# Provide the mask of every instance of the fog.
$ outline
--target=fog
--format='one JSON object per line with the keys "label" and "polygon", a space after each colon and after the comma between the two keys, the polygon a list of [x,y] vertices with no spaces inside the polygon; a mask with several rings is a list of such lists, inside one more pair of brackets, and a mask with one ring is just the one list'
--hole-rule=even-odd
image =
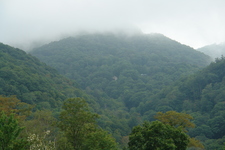
{"label": "fog", "polygon": [[0,0],[0,42],[24,49],[28,50],[35,46],[52,41],[86,32],[86,33],[103,32],[124,32],[130,34],[141,32],[146,33],[160,33],[177,41],[195,48],[198,48],[210,44],[224,42],[225,40],[225,21],[224,17],[225,11],[224,7],[225,5],[225,0],[190,0],[186,1],[174,0],[93,0]]}

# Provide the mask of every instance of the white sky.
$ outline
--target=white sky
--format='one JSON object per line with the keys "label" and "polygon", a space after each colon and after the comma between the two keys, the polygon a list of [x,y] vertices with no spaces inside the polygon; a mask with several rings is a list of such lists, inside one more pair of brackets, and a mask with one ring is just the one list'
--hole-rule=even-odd
{"label": "white sky", "polygon": [[28,49],[33,42],[44,41],[51,41],[74,34],[81,31],[99,32],[121,30],[128,32],[136,31],[140,30],[145,33],[160,33],[181,43],[197,48],[214,43],[220,43],[225,41],[225,0],[0,0],[0,42],[21,48]]}

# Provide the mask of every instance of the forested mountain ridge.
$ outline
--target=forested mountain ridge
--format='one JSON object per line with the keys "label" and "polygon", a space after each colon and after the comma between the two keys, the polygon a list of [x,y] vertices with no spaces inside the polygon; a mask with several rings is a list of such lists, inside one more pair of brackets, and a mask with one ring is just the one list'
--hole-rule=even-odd
{"label": "forested mountain ridge", "polygon": [[[105,103],[106,109],[100,109],[100,105],[101,100],[98,100],[97,97],[90,96],[80,89],[75,81],[62,76],[54,69],[41,62],[35,57],[28,54],[22,50],[0,43],[0,95],[5,96],[9,98],[14,95],[23,102],[30,104],[35,105],[34,110],[49,110],[53,111],[53,115],[58,118],[58,113],[60,112],[63,101],[69,98],[78,97],[83,97],[90,106],[92,112],[96,112],[102,116],[98,120],[99,124],[105,129],[106,129],[115,136],[116,136],[118,141],[121,140],[122,136],[129,135],[130,129],[127,123],[130,117],[121,102],[115,102],[110,99]],[[119,119],[115,116],[122,112],[127,118],[125,119]],[[118,112],[114,111],[119,108]]]}
{"label": "forested mountain ridge", "polygon": [[158,34],[152,35],[142,35],[130,36],[107,34],[103,35],[97,34],[69,38],[48,44],[34,50],[30,53],[36,56],[49,65],[53,66],[62,74],[76,80],[80,87],[86,91],[91,97],[75,87],[78,85],[73,81],[59,75],[56,70],[39,61],[38,59],[22,51],[0,43],[0,95],[16,95],[21,100],[30,104],[37,104],[38,108],[59,108],[61,101],[69,97],[85,97],[91,105],[90,105],[101,117],[98,121],[99,125],[111,133],[122,146],[126,146],[128,138],[127,136],[130,132],[132,127],[137,125],[146,120],[154,120],[153,116],[159,111],[164,112],[172,110],[180,112],[185,112],[192,115],[195,120],[196,128],[189,130],[190,136],[201,140],[207,149],[221,149],[224,141],[223,138],[224,133],[223,126],[225,118],[223,109],[224,71],[225,61],[224,57],[217,59],[207,67],[203,69],[201,69],[209,63],[209,57],[189,47]]}
{"label": "forested mountain ridge", "polygon": [[58,109],[61,105],[62,101],[70,97],[75,97],[83,95],[84,97],[84,93],[76,87],[78,85],[73,81],[68,79],[58,74],[56,70],[39,61],[37,58],[25,53],[24,51],[0,43],[0,95],[10,96],[12,95],[16,95],[18,99],[29,104],[35,104],[37,109],[47,109],[56,108]]}
{"label": "forested mountain ridge", "polygon": [[49,65],[55,68],[62,74],[70,78],[75,80],[86,93],[92,95],[101,107],[102,113],[107,114],[99,121],[99,125],[112,133],[119,143],[123,145],[127,135],[130,133],[132,127],[138,125],[144,120],[151,120],[157,111],[173,110],[169,106],[164,108],[156,105],[154,109],[141,106],[153,101],[152,97],[156,94],[164,87],[172,84],[183,76],[187,76],[196,72],[200,69],[209,64],[210,58],[204,54],[168,38],[160,34],[147,35],[143,34],[131,36],[108,34],[87,34],[68,38],[48,44],[33,50],[30,53]]}
{"label": "forested mountain ridge", "polygon": [[[206,64],[209,64],[210,58],[202,53],[197,51],[192,48],[170,39],[161,34],[139,34],[131,36],[125,35],[119,35],[109,34],[90,34],[71,37],[58,41],[52,42],[43,46],[36,48],[31,51],[31,54],[38,56],[42,59],[51,62],[51,61],[45,58],[43,54],[47,57],[52,57],[60,53],[64,54],[63,56],[73,52],[74,53],[82,52],[91,56],[96,56],[101,55],[105,56],[110,55],[115,55],[119,58],[127,58],[131,59],[132,54],[136,54],[140,53],[139,56],[143,54],[152,55],[151,59],[156,56],[161,56],[161,59],[167,58],[166,61],[170,61],[182,63],[187,63],[196,65],[201,66],[206,66]],[[128,53],[131,55],[124,55]],[[157,61],[157,58],[153,59]],[[62,61],[68,61],[67,59]]]}
{"label": "forested mountain ridge", "polygon": [[[139,103],[147,100],[149,96],[153,94],[166,85],[169,85],[178,79],[182,76],[190,74],[209,64],[210,58],[207,56],[189,47],[172,40],[160,34],[149,34],[151,35],[142,34],[130,36],[110,34],[87,34],[65,39],[45,45],[30,52],[30,53],[49,65],[57,69],[62,74],[72,79],[75,79],[86,92],[100,99],[107,99],[112,98],[124,102],[127,108],[137,107]],[[103,102],[101,106],[106,106]]]}

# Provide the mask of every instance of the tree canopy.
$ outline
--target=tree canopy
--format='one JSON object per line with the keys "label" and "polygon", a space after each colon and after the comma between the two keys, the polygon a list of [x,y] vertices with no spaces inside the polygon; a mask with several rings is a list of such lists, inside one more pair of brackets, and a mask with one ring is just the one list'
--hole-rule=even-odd
{"label": "tree canopy", "polygon": [[70,97],[75,97],[82,96],[87,97],[81,90],[76,87],[78,87],[75,81],[69,79],[62,76],[58,74],[56,70],[39,61],[37,58],[25,53],[24,51],[0,43],[0,95],[3,95],[9,97],[15,94],[17,98],[23,102],[34,105],[36,105],[35,109],[43,109],[43,108],[47,109],[56,108],[61,106],[63,100]]}
{"label": "tree canopy", "polygon": [[146,102],[150,96],[156,93],[160,89],[166,85],[170,85],[182,76],[190,74],[209,64],[209,57],[187,46],[183,45],[164,36],[159,34],[147,35],[143,34],[131,36],[108,34],[87,34],[68,38],[42,46],[31,51],[30,53],[49,65],[57,69],[62,74],[76,81],[80,86],[84,90],[89,94],[95,97],[102,107],[106,104],[107,100],[112,98],[123,102],[127,108],[137,107],[142,102]]}
{"label": "tree canopy", "polygon": [[14,117],[14,114],[10,114],[8,117],[2,110],[0,113],[0,150],[15,150],[17,149],[24,150],[27,145],[28,141],[27,143],[26,139],[19,139],[18,137],[20,133],[23,129],[23,128],[19,126],[18,120]]}
{"label": "tree canopy", "polygon": [[145,122],[140,126],[135,126],[132,130],[131,134],[129,136],[129,142],[128,144],[129,150],[150,150],[148,149],[155,150],[160,150],[164,149],[169,150],[186,150],[187,147],[189,142],[189,137],[183,132],[182,128],[176,128],[167,124],[163,124],[163,123],[158,121],[154,121],[152,122]]}
{"label": "tree canopy", "polygon": [[[146,118],[150,112],[149,110],[155,110],[157,113],[159,110],[164,113],[169,110],[173,110],[179,112],[185,112],[189,114],[195,118],[193,122],[197,127],[188,130],[191,137],[196,137],[203,142],[206,148],[211,149],[221,149],[221,141],[224,141],[224,137],[225,133],[224,128],[224,106],[224,83],[225,75],[224,71],[225,61],[224,57],[220,57],[222,58],[218,58],[208,66],[194,74],[187,77],[182,78],[173,84],[173,85],[163,89],[157,94],[149,98],[150,100],[143,104],[138,107],[143,113]],[[214,143],[210,142],[214,140]]]}
{"label": "tree canopy", "polygon": [[57,125],[64,133],[69,143],[73,148],[75,150],[82,150],[86,149],[97,150],[103,149],[101,150],[115,150],[116,148],[116,144],[112,137],[105,131],[99,128],[96,123],[96,118],[97,120],[98,115],[89,111],[88,105],[84,99],[80,98],[70,98],[65,101],[62,107],[63,109],[59,117],[59,121]]}
{"label": "tree canopy", "polygon": [[155,119],[156,119],[162,122],[162,123],[170,125],[170,126],[179,127],[183,128],[184,131],[186,131],[186,129],[191,127],[192,128],[196,125],[190,121],[194,119],[193,118],[191,115],[184,113],[179,113],[175,111],[169,111],[165,113],[159,112],[158,111],[155,117]]}
{"label": "tree canopy", "polygon": [[[132,127],[139,125],[145,121],[154,121],[155,114],[160,115],[162,119],[158,118],[162,123],[185,129],[190,137],[190,141],[189,145],[201,147],[196,141],[200,140],[204,145],[206,150],[216,149],[220,150],[223,147],[225,131],[224,125],[225,123],[224,106],[225,75],[224,71],[225,61],[224,57],[218,58],[205,68],[200,69],[208,64],[209,57],[175,41],[158,34],[148,35],[141,34],[132,36],[108,34],[88,34],[65,39],[45,45],[32,51],[31,54],[36,56],[47,64],[42,63],[38,59],[23,51],[0,43],[0,95],[5,95],[0,97],[0,109],[4,111],[8,115],[11,111],[17,114],[14,116],[24,117],[28,105],[20,105],[24,102],[35,105],[34,112],[24,122],[26,129],[21,132],[28,132],[22,136],[28,136],[33,130],[36,137],[43,137],[48,130],[52,131],[43,142],[46,143],[55,139],[57,146],[62,146],[62,149],[72,149],[71,142],[63,131],[58,132],[57,127],[51,127],[50,124],[59,117],[63,100],[73,97],[83,97],[88,103],[91,108],[86,111],[92,114],[97,114],[101,117],[94,123],[86,123],[85,130],[91,132],[85,135],[85,148],[89,149],[94,143],[96,147],[102,147],[108,141],[115,142],[108,133],[109,131],[121,146],[127,146],[128,139],[127,135],[131,132]],[[192,119],[183,114],[189,114],[195,118],[192,122],[196,125],[195,128],[186,128],[192,126],[192,124],[185,124]],[[168,115],[178,118],[184,116],[183,122],[177,122],[176,119],[168,117],[167,111],[171,111],[174,113]],[[92,142],[96,140],[94,137],[105,137],[101,139],[102,143]],[[69,79],[58,74],[57,71],[70,78]],[[181,116],[177,115],[174,111],[181,113]],[[4,107],[10,104],[10,107]],[[174,124],[170,123],[173,120]],[[47,111],[44,109],[51,109]],[[82,90],[78,89],[79,86]]]}

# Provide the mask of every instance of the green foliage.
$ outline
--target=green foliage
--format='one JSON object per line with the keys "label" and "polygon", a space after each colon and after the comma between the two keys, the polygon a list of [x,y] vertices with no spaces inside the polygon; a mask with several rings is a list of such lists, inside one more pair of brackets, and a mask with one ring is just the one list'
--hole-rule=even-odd
{"label": "green foliage", "polygon": [[8,116],[2,111],[0,114],[0,150],[24,150],[27,145],[28,144],[25,139],[19,139],[18,137],[20,133],[23,129],[23,128],[19,126],[18,122],[15,118],[13,114],[12,114],[9,116]]}
{"label": "green foliage", "polygon": [[[210,150],[210,147],[220,147],[222,146],[220,142],[216,142],[222,139],[225,134],[224,125],[225,116],[224,114],[225,110],[224,103],[225,77],[224,79],[225,73],[224,71],[225,61],[224,57],[223,57],[213,62],[207,67],[196,73],[188,77],[185,77],[178,81],[172,86],[169,87],[162,90],[157,94],[149,98],[150,100],[145,103],[137,109],[143,110],[145,112],[150,109],[157,111],[158,108],[166,107],[170,106],[173,110],[180,112],[182,111],[192,115],[196,119],[192,122],[196,124],[196,128],[189,129],[189,135],[192,137],[200,138],[205,146],[205,148]],[[148,116],[147,112],[144,116],[146,119]],[[214,143],[210,141],[213,139]]]}
{"label": "green foliage", "polygon": [[65,39],[45,45],[39,48],[34,49],[31,54],[37,57],[44,62],[58,70],[62,74],[72,79],[75,79],[82,89],[94,96],[102,107],[106,102],[102,103],[101,99],[105,98],[109,99],[112,98],[124,102],[127,108],[137,107],[142,102],[146,102],[150,96],[166,85],[169,85],[184,75],[192,73],[196,71],[203,66],[207,65],[209,57],[189,47],[183,45],[164,36],[159,34],[149,35],[142,34],[138,35],[130,36],[107,34],[90,34],[86,35],[82,35]]}
{"label": "green foliage", "polygon": [[56,70],[39,61],[38,59],[30,55],[19,49],[14,48],[0,43],[0,95],[10,96],[15,95],[23,102],[30,104],[35,104],[37,109],[43,109],[56,108],[60,106],[63,100],[70,97],[85,96],[85,94],[80,90],[76,88],[77,84],[73,81],[59,75]]}
{"label": "green foliage", "polygon": [[129,146],[129,150],[150,150],[148,149],[155,150],[159,150],[163,149],[172,150],[186,150],[189,140],[188,136],[183,132],[181,128],[175,128],[169,125],[165,124],[162,123],[158,121],[153,121],[155,122],[144,122],[142,126],[136,126],[133,128],[131,133],[129,137],[130,140],[128,144]]}
{"label": "green foliage", "polygon": [[72,145],[73,149],[80,150],[87,149],[102,149],[106,150],[107,149],[112,150],[116,148],[115,145],[116,147],[115,141],[105,132],[97,127],[96,122],[97,117],[98,119],[98,115],[93,113],[89,111],[88,105],[84,99],[80,98],[70,98],[72,99],[67,99],[64,103],[62,107],[63,109],[59,117],[59,121],[57,125],[64,133],[67,138],[68,142]]}
{"label": "green foliage", "polygon": [[[39,110],[34,112],[33,112],[26,120],[21,123],[25,128],[22,132],[22,135],[19,137],[25,137],[23,138],[29,137],[32,135],[34,135],[34,137],[46,137],[45,139],[47,141],[51,141],[55,140],[58,134],[57,128],[53,126],[56,121],[56,120],[53,116],[52,112],[49,110]],[[51,132],[47,134],[47,137],[46,135],[46,132],[49,131]]]}
{"label": "green foliage", "polygon": [[[41,62],[34,57],[22,51],[0,43],[0,95],[5,95],[10,98],[10,95],[16,95],[23,102],[36,105],[35,109],[54,109],[54,116],[58,117],[59,109],[63,100],[72,97],[84,97],[91,106],[91,110],[85,109],[83,114],[94,112],[98,113],[102,117],[96,121],[102,128],[110,132],[121,145],[126,145],[126,137],[130,132],[132,127],[138,125],[144,120],[154,120],[154,116],[158,111],[165,112],[173,110],[180,112],[184,112],[192,115],[195,119],[196,128],[188,129],[189,136],[204,142],[206,149],[220,149],[222,145],[225,132],[224,127],[225,113],[224,106],[225,75],[224,70],[225,62],[224,57],[217,59],[206,68],[188,77],[183,77],[195,72],[208,63],[208,57],[196,51],[189,47],[180,44],[161,35],[141,35],[127,36],[107,34],[104,35],[95,34],[91,35],[83,35],[58,41],[36,49],[31,53],[39,58],[47,64],[55,68],[62,74],[76,81],[79,85],[87,94],[78,89],[78,85],[73,81],[59,75],[55,70]],[[49,129],[52,131],[46,140],[51,141],[56,138],[58,149],[74,149],[71,141],[65,133],[58,132],[54,127],[50,127],[50,123],[52,114],[47,112],[38,112],[30,117],[25,124],[27,133],[33,130],[35,134],[40,136]],[[90,149],[88,143],[95,144],[97,148],[101,143],[93,143],[94,135],[97,137],[103,136],[107,133],[98,127],[94,119],[93,123],[85,123],[84,127],[80,131],[89,131],[90,134],[86,134],[81,139],[87,138],[85,146]],[[108,139],[106,135],[104,139]]]}
{"label": "green foliage", "polygon": [[90,133],[86,135],[82,150],[118,150],[117,145],[114,138],[112,138],[112,137],[108,132],[103,130],[103,129],[94,128],[93,130],[92,128]]}
{"label": "green foliage", "polygon": [[96,121],[97,115],[95,114],[93,114],[89,111],[87,103],[83,100],[85,99],[77,98],[72,98],[67,100],[66,100],[63,105],[63,110],[60,114],[59,118],[60,120],[57,125],[65,134],[68,139],[68,141],[72,144],[74,149],[80,149],[82,148],[82,144],[85,139],[85,134],[88,133],[87,128],[89,125],[90,124],[95,124],[95,119]]}
{"label": "green foliage", "polygon": [[[193,118],[191,115],[184,113],[179,113],[175,111],[169,111],[165,113],[159,112],[155,115],[155,119],[159,120],[160,121],[165,124],[167,124],[173,127],[182,129],[184,132],[188,132],[187,129],[190,128],[194,128],[195,126],[195,124],[190,121],[194,119]],[[189,147],[195,148],[204,149],[204,147],[199,140],[195,139],[196,138],[191,138],[188,136],[190,140],[188,146]]]}
{"label": "green foliage", "polygon": [[[167,99],[159,101],[158,105],[153,96],[159,92],[164,87],[170,85],[181,77],[194,73],[204,66],[209,65],[209,57],[187,46],[183,45],[164,36],[159,34],[148,35],[140,34],[131,36],[121,35],[114,35],[115,34],[89,34],[72,37],[48,44],[33,50],[30,53],[38,58],[42,61],[58,70],[61,74],[75,80],[86,93],[92,96],[92,99],[99,105],[95,106],[89,103],[95,112],[103,116],[98,122],[101,127],[112,133],[119,143],[122,143],[122,138],[130,133],[132,127],[142,122],[143,118],[153,119],[154,113],[149,113],[149,109],[155,111],[153,112],[174,110],[174,106],[180,107],[179,101],[172,104]],[[141,116],[148,113],[152,115],[142,117]],[[131,112],[133,109],[135,112]]]}

